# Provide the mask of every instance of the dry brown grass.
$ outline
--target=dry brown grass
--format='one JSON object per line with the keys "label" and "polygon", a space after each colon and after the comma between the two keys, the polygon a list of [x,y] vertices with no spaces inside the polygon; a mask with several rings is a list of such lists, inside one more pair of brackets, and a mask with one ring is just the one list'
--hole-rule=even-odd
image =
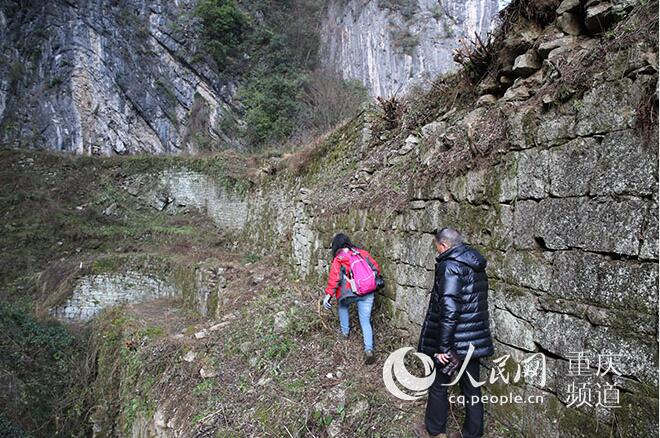
{"label": "dry brown grass", "polygon": [[287,169],[292,175],[297,176],[303,174],[306,170],[310,168],[312,164],[326,154],[332,145],[331,138],[333,134],[342,129],[350,120],[344,120],[331,129],[315,137],[308,142],[301,148],[292,152],[284,154],[280,163],[278,163],[277,170]]}

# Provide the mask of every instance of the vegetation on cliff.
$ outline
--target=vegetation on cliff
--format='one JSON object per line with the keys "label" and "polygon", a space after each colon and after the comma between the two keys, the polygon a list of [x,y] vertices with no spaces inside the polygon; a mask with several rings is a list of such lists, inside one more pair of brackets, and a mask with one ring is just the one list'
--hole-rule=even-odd
{"label": "vegetation on cliff", "polygon": [[[556,20],[556,2],[531,14],[528,2],[514,2],[511,17],[493,43],[465,53],[466,70],[437,80],[431,90],[381,102],[291,154],[269,153],[249,157],[232,152],[195,157],[91,158],[1,150],[0,205],[3,221],[0,288],[0,371],[11,390],[0,396],[7,409],[0,419],[0,433],[51,436],[58,431],[86,437],[94,427],[103,434],[132,435],[163,433],[275,436],[336,435],[349,431],[371,436],[405,436],[421,405],[397,403],[380,384],[380,369],[355,363],[361,346],[355,335],[345,342],[336,338],[329,316],[319,316],[316,306],[322,277],[303,278],[289,256],[296,237],[303,236],[309,246],[307,270],[326,257],[324,244],[335,230],[351,230],[383,259],[389,285],[376,311],[379,349],[386,352],[410,343],[410,333],[400,329],[423,309],[428,234],[439,219],[457,223],[489,252],[497,310],[523,328],[532,323],[512,313],[571,322],[581,329],[603,328],[609,338],[634,342],[654,337],[654,321],[631,331],[626,306],[649,313],[645,302],[595,294],[618,286],[604,281],[629,270],[631,283],[646,275],[657,254],[645,249],[649,219],[637,221],[633,246],[621,248],[606,235],[621,223],[618,207],[625,207],[625,220],[657,201],[647,185],[658,171],[621,158],[605,162],[624,146],[634,158],[657,154],[637,147],[636,138],[656,128],[657,112],[657,51],[647,34],[657,35],[657,1],[636,5],[622,22],[568,41],[542,37],[538,27]],[[209,25],[231,30],[216,46],[218,59],[233,60],[248,76],[243,95],[255,145],[282,140],[295,130],[294,121],[329,99],[318,83],[318,98],[300,97],[302,90],[315,90],[308,80],[314,44],[295,52],[289,42],[308,39],[280,16],[239,10],[234,2],[206,0],[199,12]],[[89,328],[90,338],[76,335],[42,315],[67,295],[78,277],[127,270],[124,261],[136,255],[147,262],[166,259],[161,269],[185,286],[179,300],[121,306],[103,313]],[[490,436],[532,431],[536,419],[545,420],[553,430],[569,434],[636,433],[653,423],[655,386],[646,382],[645,361],[624,378],[624,408],[604,422],[597,415],[564,409],[557,389],[546,412],[507,406],[487,420]],[[222,231],[204,209],[181,205],[155,180],[173,169],[190,175],[180,185],[191,184],[200,175],[212,177],[216,198],[256,196],[253,203],[271,213],[252,217],[245,235]],[[594,295],[582,297],[553,296],[545,283],[553,256],[556,269],[592,260],[604,283],[585,283]],[[517,352],[541,349],[556,363],[564,361],[552,344],[580,338],[564,327],[533,339],[514,339],[500,348],[527,341]],[[204,302],[206,317],[198,314],[195,280],[206,275],[213,277],[213,294]],[[514,224],[516,211],[548,206],[538,217],[544,239],[533,235],[539,224]],[[519,57],[539,50],[547,63],[514,68]],[[332,125],[349,113],[336,110],[309,124],[314,127]],[[258,46],[259,59],[242,59],[240,46]],[[216,258],[224,271],[196,269],[207,260]],[[534,28],[538,34],[535,41],[521,41],[517,35]],[[585,211],[595,219],[596,227],[586,229],[580,219]],[[548,214],[572,218],[570,228]],[[609,180],[611,167],[617,177],[628,173],[629,179]],[[515,387],[517,391],[537,390],[531,385]],[[586,420],[597,430],[584,430]],[[595,153],[602,162],[587,161]]]}

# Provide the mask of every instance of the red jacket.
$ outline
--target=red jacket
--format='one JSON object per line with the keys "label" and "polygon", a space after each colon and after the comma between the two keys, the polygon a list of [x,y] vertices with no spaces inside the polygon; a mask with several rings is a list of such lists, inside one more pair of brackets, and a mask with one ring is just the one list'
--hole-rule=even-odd
{"label": "red jacket", "polygon": [[[338,300],[353,293],[344,276],[350,272],[349,262],[349,258],[347,254],[348,248],[344,248],[338,251],[333,260],[330,268],[327,286],[324,292]],[[380,268],[378,264],[368,251],[359,248],[355,248],[366,261],[371,264],[380,275]]]}

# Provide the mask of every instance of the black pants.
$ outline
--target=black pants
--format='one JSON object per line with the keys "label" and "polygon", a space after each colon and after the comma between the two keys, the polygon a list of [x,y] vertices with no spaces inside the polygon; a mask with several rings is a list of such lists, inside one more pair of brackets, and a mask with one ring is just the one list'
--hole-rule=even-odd
{"label": "black pants", "polygon": [[[471,358],[458,383],[465,400],[466,413],[462,431],[463,438],[475,438],[483,436],[483,422],[484,412],[481,400],[481,388],[473,386],[467,374],[471,375],[476,382],[480,380],[480,373],[479,358]],[[436,377],[429,390],[425,418],[426,429],[432,435],[446,433],[447,420],[449,412],[448,395],[448,389],[452,386],[441,386],[454,380],[455,376],[451,378],[436,370]],[[473,404],[472,396],[477,396],[480,400]]]}

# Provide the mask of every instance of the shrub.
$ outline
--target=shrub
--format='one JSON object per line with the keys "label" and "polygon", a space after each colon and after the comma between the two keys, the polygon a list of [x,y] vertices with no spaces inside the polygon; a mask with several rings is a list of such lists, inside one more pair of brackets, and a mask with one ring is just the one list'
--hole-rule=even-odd
{"label": "shrub", "polygon": [[196,8],[195,13],[201,20],[204,32],[203,39],[207,50],[213,57],[218,65],[221,66],[226,63],[227,58],[242,42],[248,26],[248,17],[239,9],[234,0],[200,0]]}
{"label": "shrub", "polygon": [[262,146],[268,143],[279,141],[285,138],[293,131],[295,119],[300,109],[300,104],[297,98],[303,82],[302,77],[299,73],[282,71],[278,72],[270,71],[264,68],[259,68],[248,80],[238,93],[245,110],[245,118],[246,126],[244,134],[249,143],[254,146]]}

